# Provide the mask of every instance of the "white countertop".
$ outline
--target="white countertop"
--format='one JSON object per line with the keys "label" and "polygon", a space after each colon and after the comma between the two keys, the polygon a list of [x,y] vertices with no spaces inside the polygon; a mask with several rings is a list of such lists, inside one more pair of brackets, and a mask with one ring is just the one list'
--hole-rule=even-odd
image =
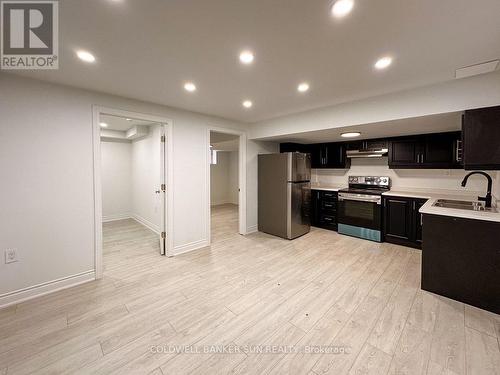
{"label": "white countertop", "polygon": [[[428,201],[420,208],[419,212],[425,214],[430,214],[480,220],[500,222],[500,212],[477,211],[456,209],[452,208],[436,207],[432,205],[439,199],[451,199],[460,200],[477,201],[478,193],[473,193],[454,190],[444,190],[404,189],[399,190],[392,190],[382,194],[386,196],[391,196],[406,197],[428,199]],[[493,205],[495,205],[495,199],[493,199]]]}
{"label": "white countertop", "polygon": [[338,191],[341,189],[347,188],[347,186],[345,185],[326,184],[316,183],[312,183],[311,186],[311,190],[317,190],[334,191]]}

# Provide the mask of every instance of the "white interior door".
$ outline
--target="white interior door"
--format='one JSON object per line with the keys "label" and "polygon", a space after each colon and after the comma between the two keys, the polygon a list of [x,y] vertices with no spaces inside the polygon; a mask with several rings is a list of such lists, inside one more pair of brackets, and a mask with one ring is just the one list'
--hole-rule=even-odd
{"label": "white interior door", "polygon": [[166,194],[166,164],[166,138],[165,125],[161,125],[160,136],[161,134],[160,145],[161,148],[160,153],[160,185],[159,189],[160,193],[160,253],[162,255],[166,255],[166,201],[167,203]]}

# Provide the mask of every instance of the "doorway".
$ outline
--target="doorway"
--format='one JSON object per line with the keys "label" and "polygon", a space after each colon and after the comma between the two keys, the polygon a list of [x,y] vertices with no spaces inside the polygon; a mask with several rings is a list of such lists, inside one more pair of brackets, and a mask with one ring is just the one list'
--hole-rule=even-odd
{"label": "doorway", "polygon": [[208,130],[208,187],[209,195],[208,199],[209,225],[208,231],[210,242],[222,240],[236,234],[246,234],[246,200],[245,183],[246,137],[244,133],[220,128],[213,128]]}
{"label": "doorway", "polygon": [[103,263],[113,262],[117,263],[122,257],[153,257],[171,254],[172,241],[171,206],[171,154],[171,124],[169,120],[143,114],[100,108],[94,110],[94,152],[95,210],[96,254],[95,261],[97,278],[102,277]]}

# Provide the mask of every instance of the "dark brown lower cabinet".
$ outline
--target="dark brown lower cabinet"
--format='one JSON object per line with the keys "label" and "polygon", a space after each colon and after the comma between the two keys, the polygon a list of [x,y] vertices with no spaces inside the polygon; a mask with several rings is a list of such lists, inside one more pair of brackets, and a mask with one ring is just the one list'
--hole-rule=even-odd
{"label": "dark brown lower cabinet", "polygon": [[311,225],[322,228],[336,231],[338,227],[337,218],[337,213],[338,193],[334,191],[312,190],[311,198],[312,216]]}
{"label": "dark brown lower cabinet", "polygon": [[422,273],[421,285],[422,289],[490,311],[500,315],[500,246],[499,241],[500,223],[496,222],[459,218],[447,216],[424,214],[423,224]]}
{"label": "dark brown lower cabinet", "polygon": [[417,248],[421,248],[422,242],[422,234],[421,215],[418,211],[426,201],[425,199],[400,197],[394,196],[383,196],[383,214],[384,220],[383,225],[384,241],[392,243]]}

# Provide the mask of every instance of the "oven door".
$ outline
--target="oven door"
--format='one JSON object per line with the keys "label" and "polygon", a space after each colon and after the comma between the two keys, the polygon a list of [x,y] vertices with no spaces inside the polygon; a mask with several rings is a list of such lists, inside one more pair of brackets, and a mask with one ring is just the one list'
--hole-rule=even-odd
{"label": "oven door", "polygon": [[338,193],[338,223],[343,224],[380,231],[381,229],[381,196],[344,193]]}

